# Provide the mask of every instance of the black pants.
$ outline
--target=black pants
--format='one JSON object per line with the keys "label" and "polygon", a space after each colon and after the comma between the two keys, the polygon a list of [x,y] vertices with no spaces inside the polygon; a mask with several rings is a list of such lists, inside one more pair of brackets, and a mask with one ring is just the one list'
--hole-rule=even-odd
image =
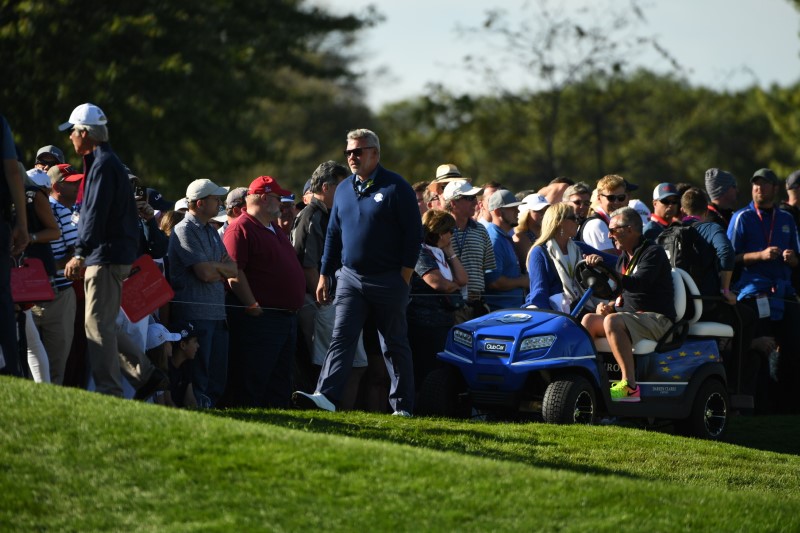
{"label": "black pants", "polygon": [[0,268],[0,344],[5,362],[5,367],[0,369],[0,373],[17,376],[22,376],[17,338],[17,323],[15,319],[14,306],[11,295],[10,276],[12,260],[8,251],[10,247],[10,237],[11,229],[7,222],[0,220]]}
{"label": "black pants", "polygon": [[758,319],[756,299],[748,299],[741,301],[752,309],[756,317],[755,336],[774,336],[778,345],[778,353],[775,367],[771,371],[768,362],[763,360],[760,366],[760,377],[759,388],[768,390],[759,390],[757,398],[762,397],[767,404],[765,409],[760,409],[757,403],[757,410],[783,414],[795,414],[800,413],[800,395],[797,391],[800,386],[800,330],[800,305],[795,297],[784,299],[784,312],[781,320],[772,320],[768,318]]}
{"label": "black pants", "polygon": [[756,396],[758,376],[762,354],[751,350],[750,346],[756,332],[758,317],[757,313],[749,306],[742,302],[737,302],[735,306],[722,302],[715,302],[710,306],[705,308],[701,320],[719,322],[732,326],[735,335],[727,345],[722,347],[721,351],[726,372],[729,392],[735,393]]}

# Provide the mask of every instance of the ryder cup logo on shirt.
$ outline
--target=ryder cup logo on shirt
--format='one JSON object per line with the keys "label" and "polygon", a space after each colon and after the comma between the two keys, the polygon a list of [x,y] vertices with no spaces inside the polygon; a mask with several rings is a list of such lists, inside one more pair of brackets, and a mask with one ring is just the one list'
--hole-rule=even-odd
{"label": "ryder cup logo on shirt", "polygon": [[377,193],[374,197],[375,202],[380,202],[382,201],[384,197],[382,193]]}
{"label": "ryder cup logo on shirt", "polygon": [[782,232],[786,234],[788,234],[790,233],[790,229],[788,225],[784,225],[782,228]]}

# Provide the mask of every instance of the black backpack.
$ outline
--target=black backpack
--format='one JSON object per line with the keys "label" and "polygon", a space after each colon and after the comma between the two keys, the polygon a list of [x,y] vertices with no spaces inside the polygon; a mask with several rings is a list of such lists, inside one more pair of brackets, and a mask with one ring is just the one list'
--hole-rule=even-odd
{"label": "black backpack", "polygon": [[575,241],[584,242],[583,233],[586,225],[589,221],[602,218],[598,214],[593,214],[588,217],[581,223],[574,239]]}
{"label": "black backpack", "polygon": [[672,267],[682,269],[689,273],[702,292],[704,287],[710,291],[709,283],[713,283],[714,279],[718,279],[717,257],[715,248],[702,237],[693,224],[683,224],[676,222],[669,226],[657,237],[656,242],[664,247]]}

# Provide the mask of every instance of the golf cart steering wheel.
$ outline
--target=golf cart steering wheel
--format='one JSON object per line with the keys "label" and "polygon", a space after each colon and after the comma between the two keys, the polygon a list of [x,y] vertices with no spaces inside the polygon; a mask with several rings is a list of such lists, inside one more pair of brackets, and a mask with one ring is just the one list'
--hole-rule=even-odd
{"label": "golf cart steering wheel", "polygon": [[583,290],[593,289],[593,296],[603,299],[608,300],[616,298],[622,291],[621,277],[619,273],[602,263],[592,266],[588,265],[584,259],[576,265],[575,276],[576,280]]}

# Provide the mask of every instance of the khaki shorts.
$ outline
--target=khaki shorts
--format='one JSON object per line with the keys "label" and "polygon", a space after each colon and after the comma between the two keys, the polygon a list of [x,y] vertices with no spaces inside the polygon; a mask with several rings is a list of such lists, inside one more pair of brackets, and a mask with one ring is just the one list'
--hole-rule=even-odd
{"label": "khaki shorts", "polygon": [[628,330],[633,346],[639,341],[644,339],[657,341],[661,339],[673,325],[672,321],[664,315],[652,312],[633,313],[627,312],[620,312],[619,315],[623,318],[625,325]]}

